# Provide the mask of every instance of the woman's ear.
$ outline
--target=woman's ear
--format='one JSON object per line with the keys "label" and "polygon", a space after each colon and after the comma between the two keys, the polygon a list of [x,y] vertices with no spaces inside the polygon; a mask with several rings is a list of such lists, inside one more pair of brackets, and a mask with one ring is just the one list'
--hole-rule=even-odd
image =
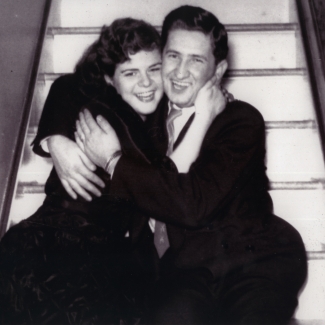
{"label": "woman's ear", "polygon": [[217,78],[218,81],[220,82],[223,77],[223,76],[226,71],[228,67],[228,64],[226,60],[221,60],[223,61],[219,62],[216,68],[216,70],[215,74]]}
{"label": "woman's ear", "polygon": [[113,81],[111,77],[109,77],[106,73],[104,76],[105,82],[109,85],[115,86],[113,84]]}

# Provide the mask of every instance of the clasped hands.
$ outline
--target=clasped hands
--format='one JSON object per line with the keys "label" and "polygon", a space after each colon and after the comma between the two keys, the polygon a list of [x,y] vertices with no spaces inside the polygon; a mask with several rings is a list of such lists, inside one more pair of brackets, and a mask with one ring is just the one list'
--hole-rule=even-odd
{"label": "clasped hands", "polygon": [[120,152],[121,148],[120,143],[115,131],[111,126],[108,121],[101,116],[97,116],[95,120],[87,108],[79,113],[79,120],[77,120],[76,125],[77,130],[75,133],[76,142],[80,148],[94,164],[105,169],[112,156],[117,152]]}

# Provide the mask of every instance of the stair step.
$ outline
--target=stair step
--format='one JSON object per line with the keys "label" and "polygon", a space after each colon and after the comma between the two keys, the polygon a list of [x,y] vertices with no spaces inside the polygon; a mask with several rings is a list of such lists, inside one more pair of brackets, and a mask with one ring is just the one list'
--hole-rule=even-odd
{"label": "stair step", "polygon": [[[325,178],[320,179],[307,181],[298,181],[294,182],[286,181],[278,181],[270,182],[270,190],[273,191],[298,191],[302,190],[306,191],[315,190],[325,190]],[[25,177],[19,182],[16,192],[18,196],[25,194],[40,194],[44,192],[44,182],[38,182],[38,178],[35,182],[35,178],[31,181],[25,179]],[[24,176],[38,176],[41,174],[31,173],[25,173]],[[46,180],[49,174],[44,172],[44,175],[47,175]]]}
{"label": "stair step", "polygon": [[[325,259],[325,253],[319,253],[325,250],[325,223],[323,215],[325,208],[325,204],[323,199],[325,194],[324,186],[323,189],[305,190],[298,189],[296,190],[271,190],[270,193],[272,197],[274,205],[274,213],[294,226],[300,233],[306,246],[307,251],[314,252],[309,254],[309,259]],[[36,183],[19,183],[15,200],[10,215],[12,222],[16,223],[35,212],[45,198],[43,185]],[[323,186],[325,182],[323,179]]]}
{"label": "stair step", "polygon": [[[309,181],[315,179],[322,179],[325,174],[325,170],[319,137],[314,121],[275,121],[266,123],[267,129],[267,157],[266,161],[267,169],[267,173],[270,179],[274,184],[273,189],[291,188],[293,189],[302,187],[317,188],[322,185],[316,181]],[[39,183],[44,183],[49,173],[52,166],[51,159],[45,159],[34,154],[31,149],[30,144],[34,138],[36,133],[36,128],[31,128],[27,136],[24,155],[20,171],[18,175],[18,179],[23,182],[28,182],[35,181]],[[301,157],[299,160],[295,157]]]}
{"label": "stair step", "polygon": [[294,226],[301,234],[308,250],[318,251],[324,249],[325,241],[325,218],[324,220],[325,202],[324,200],[325,194],[324,180],[321,180],[318,188],[308,188],[289,190],[285,189],[271,190],[270,192],[274,205],[274,213],[280,217],[286,220]]}
{"label": "stair step", "polygon": [[[271,121],[285,123],[285,121],[294,121],[291,127],[295,127],[295,121],[310,121],[315,120],[315,113],[313,109],[313,102],[309,85],[308,78],[304,69],[246,69],[244,70],[229,70],[225,79],[224,85],[236,98],[250,103],[260,111],[266,121]],[[45,100],[53,81],[63,74],[47,73],[43,73],[39,75],[37,86],[34,95],[33,106],[30,124],[33,127],[38,125]]]}
{"label": "stair step", "polygon": [[113,20],[117,18],[130,16],[136,18],[146,20],[155,25],[161,25],[163,19],[172,9],[185,4],[199,6],[215,13],[218,18],[225,24],[244,23],[284,23],[292,21],[293,17],[293,1],[275,0],[264,1],[258,0],[231,0],[220,0],[216,1],[206,0],[155,0],[153,5],[149,5],[147,0],[121,0],[117,2],[116,0],[81,0],[77,1],[65,0],[60,2],[59,14],[60,16],[60,25],[65,27],[76,26],[98,26],[110,24]]}
{"label": "stair step", "polygon": [[[272,31],[244,31],[238,30],[229,32],[229,46],[230,50],[228,58],[229,66],[233,69],[238,69],[242,68],[251,69],[257,69],[262,68],[266,69],[293,68],[297,68],[296,51],[297,47],[296,36],[296,32],[293,28],[288,30]],[[52,49],[52,61],[50,66],[46,72],[63,73],[72,72],[76,64],[81,57],[86,48],[97,39],[98,34],[93,34],[85,33],[83,28],[83,34],[65,34],[57,33],[52,37],[46,37],[45,47]],[[286,51],[282,50],[286,47]]]}
{"label": "stair step", "polygon": [[317,260],[309,260],[308,265],[308,277],[306,283],[301,292],[299,299],[299,305],[297,309],[294,317],[299,320],[298,324],[319,325],[325,325],[325,280],[324,282],[325,275],[325,259]]}
{"label": "stair step", "polygon": [[267,131],[267,143],[266,141],[267,154],[266,159],[267,171],[269,178],[273,181],[293,181],[291,182],[307,181],[311,179],[318,179],[324,177],[325,173],[325,168],[323,158],[321,145],[317,129],[292,128],[280,129],[274,128]]}
{"label": "stair step", "polygon": [[[298,23],[275,23],[273,24],[229,24],[225,25],[226,30],[230,33],[235,32],[273,32],[282,31],[286,32],[291,31],[298,31],[299,27]],[[90,34],[98,36],[102,28],[103,27],[98,25],[95,27],[89,27],[85,26],[81,27],[49,27],[47,30],[47,36],[64,35],[88,35]],[[162,28],[161,24],[153,26],[161,33]]]}
{"label": "stair step", "polygon": [[[298,73],[303,72],[300,70],[289,70],[289,75],[280,75],[284,71],[280,70],[276,70],[274,75],[263,75],[261,70],[259,75],[239,75],[227,77],[224,82],[224,86],[238,99],[248,102],[259,110],[266,121],[285,121],[308,120],[315,120],[315,114],[308,76],[304,75],[293,74],[294,71]],[[268,69],[266,72],[272,73]]]}

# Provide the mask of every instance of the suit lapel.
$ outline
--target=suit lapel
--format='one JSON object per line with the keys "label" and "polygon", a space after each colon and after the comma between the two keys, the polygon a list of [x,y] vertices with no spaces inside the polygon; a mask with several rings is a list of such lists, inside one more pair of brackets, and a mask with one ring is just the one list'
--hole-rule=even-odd
{"label": "suit lapel", "polygon": [[179,135],[174,144],[173,149],[174,150],[176,149],[183,139],[187,131],[192,123],[193,119],[194,119],[195,113],[193,113],[190,117],[181,131]]}

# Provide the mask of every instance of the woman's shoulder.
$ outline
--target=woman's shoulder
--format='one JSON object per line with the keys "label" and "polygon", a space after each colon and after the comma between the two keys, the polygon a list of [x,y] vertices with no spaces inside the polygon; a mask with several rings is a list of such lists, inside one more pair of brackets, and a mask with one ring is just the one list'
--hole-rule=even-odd
{"label": "woman's shoulder", "polygon": [[64,74],[66,75],[62,75],[55,79],[52,85],[52,87],[61,88],[77,87],[78,83],[78,79],[76,75],[74,74]]}

